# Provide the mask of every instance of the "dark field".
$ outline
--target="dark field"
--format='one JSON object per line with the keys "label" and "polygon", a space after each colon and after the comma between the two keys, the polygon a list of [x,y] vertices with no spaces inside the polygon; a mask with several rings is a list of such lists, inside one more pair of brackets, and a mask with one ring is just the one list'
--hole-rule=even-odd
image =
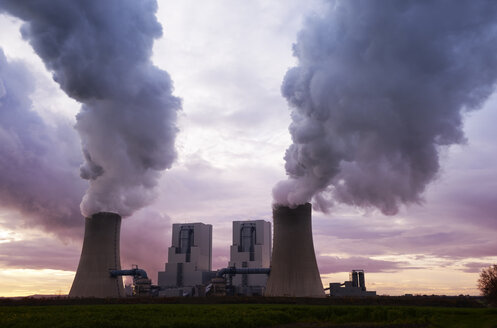
{"label": "dark field", "polygon": [[[306,304],[314,300],[284,299],[279,300],[281,304],[274,304],[275,299],[257,303],[239,303],[240,299],[228,299],[221,300],[227,304],[199,304],[202,299],[192,300],[187,304],[180,300],[169,300],[169,304],[158,304],[156,299],[147,299],[119,302],[111,300],[28,300],[15,301],[1,300],[0,305],[0,327],[151,327],[287,327],[441,327],[497,327],[497,309],[482,308],[480,303],[457,303],[442,304],[426,306],[400,305],[343,305],[331,304],[339,300],[322,300],[320,304]],[[214,303],[205,299],[203,303]],[[347,299],[341,299],[342,303],[347,303]]]}

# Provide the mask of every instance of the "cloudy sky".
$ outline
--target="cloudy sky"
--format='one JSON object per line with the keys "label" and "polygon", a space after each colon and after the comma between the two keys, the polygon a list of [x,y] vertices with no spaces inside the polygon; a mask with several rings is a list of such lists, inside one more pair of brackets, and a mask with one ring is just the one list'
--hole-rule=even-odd
{"label": "cloudy sky", "polygon": [[[160,173],[155,199],[122,222],[121,265],[127,268],[133,263],[145,268],[156,284],[158,271],[163,269],[170,243],[172,223],[202,222],[213,224],[213,269],[223,268],[228,262],[232,220],[271,219],[272,190],[276,183],[285,179],[285,151],[293,141],[288,129],[292,121],[288,103],[281,90],[288,69],[299,64],[292,49],[300,30],[313,31],[314,23],[327,15],[330,6],[320,1],[208,1],[160,1],[157,16],[164,33],[153,45],[152,61],[157,67],[168,72],[174,84],[173,95],[182,99],[182,110],[178,112],[177,157],[171,168]],[[415,198],[399,205],[395,215],[367,199],[338,202],[325,213],[316,210],[313,215],[314,243],[323,284],[345,281],[351,269],[365,269],[367,288],[382,294],[477,294],[476,281],[481,268],[497,262],[497,150],[495,129],[497,97],[492,91],[461,112],[463,137],[436,145],[440,166]],[[52,74],[19,31],[23,21],[4,13],[0,19],[0,136],[0,296],[64,293],[69,291],[80,255],[84,221],[78,208],[88,183],[79,178],[79,168],[84,161],[80,138],[74,127],[81,104],[69,97],[52,78]],[[474,55],[466,60],[485,63],[480,57]],[[303,47],[308,43],[304,33],[298,41]],[[368,71],[363,74],[366,81],[374,74]],[[486,67],[476,66],[485,77]],[[301,52],[300,63],[308,60]],[[442,94],[441,98],[451,99],[449,94]],[[340,180],[350,181],[345,174]]]}

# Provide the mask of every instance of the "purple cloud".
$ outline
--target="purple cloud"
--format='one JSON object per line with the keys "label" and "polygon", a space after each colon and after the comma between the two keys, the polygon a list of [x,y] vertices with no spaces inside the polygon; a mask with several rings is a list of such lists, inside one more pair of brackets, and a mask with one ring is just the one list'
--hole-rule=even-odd
{"label": "purple cloud", "polygon": [[495,263],[481,262],[469,262],[471,263],[467,263],[464,265],[464,269],[462,269],[462,271],[470,273],[479,273],[484,268],[486,268],[494,264]]}
{"label": "purple cloud", "polygon": [[18,225],[37,227],[56,234],[62,238],[78,238],[83,223],[79,208],[79,203],[84,192],[85,185],[78,176],[77,171],[81,158],[79,151],[75,151],[78,145],[77,136],[70,123],[58,117],[53,117],[54,125],[45,122],[34,109],[30,97],[34,90],[34,77],[24,63],[17,61],[8,61],[0,48],[0,139],[0,206],[20,212],[15,218]]}
{"label": "purple cloud", "polygon": [[131,268],[131,264],[136,264],[141,268],[145,269],[150,277],[156,283],[157,271],[163,271],[167,256],[167,249],[170,245],[171,219],[166,215],[150,209],[146,209],[136,213],[131,220],[123,220],[121,226],[121,267],[126,269]]}
{"label": "purple cloud", "polygon": [[44,238],[38,238],[30,240],[13,241],[0,243],[0,263],[3,268],[41,269],[51,269],[72,271],[76,268],[79,260],[80,252],[80,248],[70,244],[62,245],[58,239]]}
{"label": "purple cloud", "polygon": [[325,274],[343,272],[349,272],[355,269],[362,269],[368,272],[394,272],[405,269],[413,269],[413,267],[409,267],[408,263],[403,261],[395,261],[377,260],[365,257],[355,256],[344,258],[333,256],[326,256],[320,255],[317,257],[320,274]]}

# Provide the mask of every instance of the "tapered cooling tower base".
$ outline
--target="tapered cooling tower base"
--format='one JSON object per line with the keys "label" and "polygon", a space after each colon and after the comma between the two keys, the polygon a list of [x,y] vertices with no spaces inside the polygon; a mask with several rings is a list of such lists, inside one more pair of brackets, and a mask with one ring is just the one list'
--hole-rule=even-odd
{"label": "tapered cooling tower base", "polygon": [[325,297],[323,286],[320,278],[315,255],[312,236],[311,214],[312,208],[310,202],[292,209],[285,206],[276,205],[273,209],[273,222],[274,226],[273,249],[271,263],[271,271],[267,282],[265,296],[311,297]]}
{"label": "tapered cooling tower base", "polygon": [[83,246],[79,264],[69,295],[69,297],[117,298],[125,296],[122,277],[110,277],[109,270],[120,270],[120,232],[121,218],[118,214],[106,212],[102,212],[93,215],[85,220],[85,232]]}

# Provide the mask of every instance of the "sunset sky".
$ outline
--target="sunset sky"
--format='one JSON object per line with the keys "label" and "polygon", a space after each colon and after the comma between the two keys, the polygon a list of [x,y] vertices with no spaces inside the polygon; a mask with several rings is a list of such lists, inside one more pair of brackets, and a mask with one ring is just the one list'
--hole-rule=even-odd
{"label": "sunset sky", "polygon": [[[161,172],[157,197],[149,204],[122,221],[121,264],[124,269],[136,264],[145,269],[156,285],[158,271],[163,270],[171,240],[172,223],[199,222],[213,224],[213,269],[227,267],[233,220],[271,219],[272,190],[276,183],[285,179],[285,151],[292,142],[288,129],[291,122],[289,106],[280,89],[288,68],[298,65],[291,49],[307,19],[321,15],[327,4],[317,1],[179,1],[159,0],[157,17],[163,28],[163,36],[154,42],[152,60],[159,68],[168,72],[174,84],[173,95],[182,99],[182,110],[178,113],[177,158],[172,167]],[[476,280],[481,269],[497,262],[497,129],[497,93],[493,92],[479,107],[463,112],[464,142],[439,147],[440,170],[422,193],[422,201],[401,205],[398,214],[386,215],[373,206],[358,207],[337,202],[328,213],[313,211],[314,246],[323,283],[346,281],[352,269],[365,269],[367,289],[390,295],[416,294],[477,295]],[[7,80],[31,100],[28,109],[0,117],[0,149],[0,225],[0,296],[23,296],[35,294],[65,294],[69,291],[79,259],[83,235],[84,219],[79,213],[79,204],[88,184],[79,177],[79,168],[83,161],[79,136],[73,128],[81,105],[64,93],[28,42],[21,37],[22,20],[0,13],[0,54],[0,78],[7,87]],[[52,219],[48,208],[66,213],[68,217]],[[3,90],[0,83],[0,112],[9,105],[2,102]],[[10,178],[20,187],[11,188]]]}

